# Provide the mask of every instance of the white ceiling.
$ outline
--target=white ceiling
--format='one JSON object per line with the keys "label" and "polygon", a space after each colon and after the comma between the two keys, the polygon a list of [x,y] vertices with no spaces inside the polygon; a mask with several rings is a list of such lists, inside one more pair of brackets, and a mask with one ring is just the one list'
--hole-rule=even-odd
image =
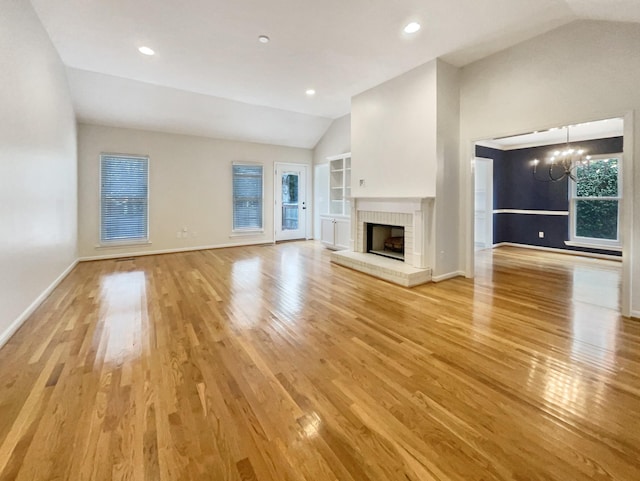
{"label": "white ceiling", "polygon": [[636,0],[564,0],[575,13],[580,18],[626,22],[640,22],[640,3]]}
{"label": "white ceiling", "polygon": [[[439,56],[459,66],[579,18],[640,21],[640,3],[636,0],[279,0],[191,0],[184,2],[165,0],[31,0],[69,72],[73,101],[80,121],[312,148],[323,134],[332,119],[350,112],[350,97]],[[410,20],[418,20],[424,28],[415,35],[403,34],[402,27]],[[145,44],[158,52],[153,58],[141,55],[136,49]],[[261,33],[270,36],[271,42],[263,45],[256,40]],[[309,87],[318,91],[313,99],[304,95]]]}
{"label": "white ceiling", "polygon": [[329,118],[271,108],[142,82],[88,71],[66,68],[77,117],[83,122],[201,136],[306,148],[313,147],[332,122]]}

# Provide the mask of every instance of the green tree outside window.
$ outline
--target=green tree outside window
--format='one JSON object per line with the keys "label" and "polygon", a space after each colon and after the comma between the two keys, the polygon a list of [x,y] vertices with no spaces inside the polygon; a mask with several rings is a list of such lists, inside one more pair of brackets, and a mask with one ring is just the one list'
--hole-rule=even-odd
{"label": "green tree outside window", "polygon": [[610,158],[587,161],[576,168],[575,230],[575,236],[580,237],[610,240],[618,240],[618,220],[619,198],[619,167],[617,158]]}

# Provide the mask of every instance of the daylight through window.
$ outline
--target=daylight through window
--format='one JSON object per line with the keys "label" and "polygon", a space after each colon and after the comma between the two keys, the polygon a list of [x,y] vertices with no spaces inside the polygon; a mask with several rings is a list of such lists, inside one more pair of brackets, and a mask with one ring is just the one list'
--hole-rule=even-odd
{"label": "daylight through window", "polygon": [[572,200],[571,204],[572,216],[572,237],[577,241],[585,240],[592,244],[613,245],[619,245],[620,237],[619,233],[621,196],[621,155],[608,155],[595,157],[578,165],[576,172],[577,181],[572,186]]}
{"label": "daylight through window", "polygon": [[262,165],[250,164],[239,164],[233,163],[233,231],[251,231],[263,229],[263,169]]}
{"label": "daylight through window", "polygon": [[123,242],[135,242],[148,240],[148,157],[143,157],[102,154],[100,158],[101,162],[101,221],[100,238],[102,243]]}

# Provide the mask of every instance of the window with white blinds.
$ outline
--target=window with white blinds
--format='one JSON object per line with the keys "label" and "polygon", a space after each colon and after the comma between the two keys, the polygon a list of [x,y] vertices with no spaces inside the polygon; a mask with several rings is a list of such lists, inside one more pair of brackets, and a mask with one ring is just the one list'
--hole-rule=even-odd
{"label": "window with white blinds", "polygon": [[263,166],[254,164],[245,164],[233,163],[233,231],[242,231],[263,230]]}
{"label": "window with white blinds", "polygon": [[102,154],[100,158],[101,162],[100,176],[101,180],[101,219],[100,238],[102,243],[121,242],[135,242],[148,240],[148,157]]}

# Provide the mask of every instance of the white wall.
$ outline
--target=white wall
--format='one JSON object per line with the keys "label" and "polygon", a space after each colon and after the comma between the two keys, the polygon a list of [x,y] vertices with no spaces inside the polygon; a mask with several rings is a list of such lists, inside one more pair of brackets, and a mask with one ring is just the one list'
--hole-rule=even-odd
{"label": "white wall", "polygon": [[[312,164],[312,150],[199,137],[83,124],[79,124],[78,132],[79,186],[79,250],[81,258],[120,255],[202,247],[268,242],[273,241],[273,192],[274,186],[273,163],[278,162]],[[150,198],[149,213],[149,233],[151,244],[145,245],[103,248],[99,247],[99,155],[103,152],[149,155]],[[260,162],[264,164],[264,233],[239,236],[232,236],[232,161]],[[177,231],[187,226],[189,237],[177,239]],[[311,169],[309,168],[307,190],[311,191]]]}
{"label": "white wall", "polygon": [[431,257],[434,261],[433,268],[433,280],[450,277],[461,273],[459,254],[459,222],[458,215],[460,204],[459,146],[459,123],[460,119],[459,88],[459,69],[450,65],[443,61],[437,60],[437,138],[436,159],[437,163],[436,180],[436,197],[434,213],[435,217],[435,241],[434,245],[435,251]]}
{"label": "white wall", "polygon": [[[436,91],[437,61],[432,61],[360,94],[352,98],[352,195],[356,197],[422,197],[435,196],[436,188]],[[364,179],[366,187],[360,187],[359,180]]]}
{"label": "white wall", "polygon": [[51,286],[76,260],[76,211],[77,207],[76,174],[76,140],[75,121],[63,66],[36,14],[27,0],[0,1],[0,171],[0,346],[7,340]]}
{"label": "white wall", "polygon": [[348,114],[334,120],[326,132],[317,144],[313,152],[314,174],[313,182],[314,182],[313,196],[314,200],[313,207],[314,231],[314,238],[320,239],[320,215],[328,213],[329,209],[329,174],[327,157],[333,156],[351,151],[351,115]]}
{"label": "white wall", "polygon": [[313,153],[313,164],[320,164],[327,163],[326,158],[332,156],[352,151],[351,150],[351,115],[349,114],[334,120],[325,133],[315,146]]}
{"label": "white wall", "polygon": [[462,255],[467,262],[467,274],[471,273],[473,254],[471,159],[473,155],[472,145],[474,140],[524,132],[586,121],[625,115],[624,218],[623,224],[625,249],[623,262],[624,282],[623,298],[631,299],[631,303],[623,303],[623,312],[633,311],[636,316],[640,315],[640,249],[640,222],[633,223],[633,212],[640,212],[640,168],[633,167],[640,155],[640,123],[632,118],[640,106],[640,57],[637,50],[640,45],[640,24],[579,21],[553,31],[465,67],[462,71],[461,84],[461,169],[465,176],[463,191],[465,195],[461,227],[461,232],[468,241]]}

